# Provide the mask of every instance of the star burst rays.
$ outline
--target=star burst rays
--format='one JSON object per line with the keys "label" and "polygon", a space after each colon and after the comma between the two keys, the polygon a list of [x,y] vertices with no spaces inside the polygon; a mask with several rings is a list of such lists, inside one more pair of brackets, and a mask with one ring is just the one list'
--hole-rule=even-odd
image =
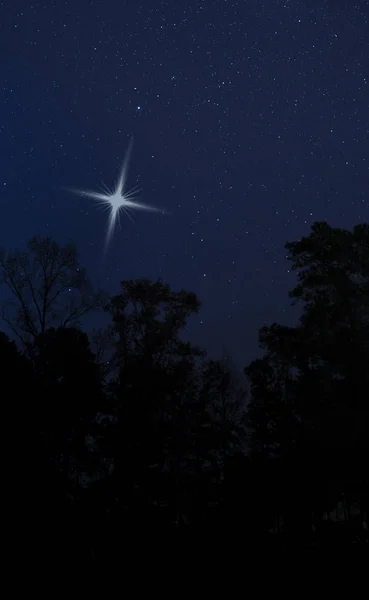
{"label": "star burst rays", "polygon": [[130,144],[117,180],[113,190],[110,189],[103,183],[104,192],[96,192],[88,190],[72,189],[68,190],[83,197],[88,197],[97,201],[99,205],[109,212],[108,223],[106,237],[106,250],[111,240],[115,228],[120,226],[120,219],[122,211],[133,221],[132,210],[139,210],[164,213],[163,210],[153,206],[141,203],[136,201],[137,195],[140,190],[136,187],[126,190],[128,169],[132,146],[132,139]]}

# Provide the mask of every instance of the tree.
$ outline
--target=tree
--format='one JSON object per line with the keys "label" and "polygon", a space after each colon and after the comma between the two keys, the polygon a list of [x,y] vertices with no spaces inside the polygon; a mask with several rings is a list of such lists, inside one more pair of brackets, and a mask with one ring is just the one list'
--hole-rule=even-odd
{"label": "tree", "polygon": [[344,494],[346,489],[353,486],[360,490],[361,500],[368,494],[368,480],[366,458],[369,454],[369,309],[369,224],[361,224],[354,227],[352,232],[342,229],[329,227],[327,223],[319,222],[313,224],[311,236],[286,244],[293,269],[298,270],[298,284],[289,294],[296,301],[302,300],[306,306],[301,319],[305,348],[309,348],[314,377],[320,381],[321,394],[325,399],[324,406],[320,407],[318,432],[319,444],[324,451],[331,474],[338,491]]}
{"label": "tree", "polygon": [[30,417],[26,424],[28,431],[27,437],[29,441],[27,452],[29,483],[27,487],[28,503],[32,503],[32,518],[36,521],[40,533],[50,544],[52,538],[74,536],[74,545],[78,549],[91,525],[87,526],[86,501],[90,494],[89,482],[101,477],[103,469],[98,440],[101,433],[97,415],[105,409],[100,370],[90,349],[88,336],[74,327],[62,327],[57,329],[52,328],[36,338],[31,349],[34,385],[33,394],[27,398],[32,407]]}
{"label": "tree", "polygon": [[367,365],[369,364],[369,225],[363,224],[354,227],[353,232],[330,227],[325,222],[313,224],[311,235],[298,241],[285,244],[294,270],[299,270],[298,276],[299,284],[289,293],[294,302],[303,300],[304,304],[304,311],[301,318],[301,325],[305,334],[305,343],[314,353],[315,368],[330,370],[331,378],[340,379],[339,388],[350,394],[350,404],[360,403],[363,398],[363,390],[368,389],[369,382]]}
{"label": "tree", "polygon": [[[300,515],[305,503],[319,511],[332,509],[351,479],[355,479],[358,490],[368,485],[364,457],[369,453],[368,441],[369,289],[369,227],[365,225],[356,226],[352,232],[331,228],[325,223],[314,223],[310,237],[286,244],[294,269],[298,269],[298,284],[289,294],[295,301],[302,300],[304,304],[299,326],[292,329],[275,324],[260,331],[260,342],[266,353],[263,359],[252,362],[245,371],[251,380],[253,398],[250,409],[249,416],[254,432],[253,440],[266,450],[268,456],[277,455],[283,463],[286,492],[284,500],[288,516],[292,515],[294,507],[299,507]],[[295,482],[294,486],[288,485],[293,477]]]}
{"label": "tree", "polygon": [[4,332],[0,331],[0,375],[1,385],[0,394],[2,405],[2,416],[3,430],[2,434],[3,450],[2,472],[5,492],[4,496],[3,513],[6,519],[14,524],[12,533],[6,542],[11,552],[14,538],[23,540],[27,538],[27,529],[33,516],[28,496],[30,488],[31,472],[31,462],[29,458],[32,451],[33,438],[30,434],[29,426],[32,422],[32,412],[30,399],[34,390],[32,369],[29,361],[20,353],[15,344]]}
{"label": "tree", "polygon": [[5,333],[0,330],[0,362],[1,396],[4,421],[7,425],[4,431],[4,435],[8,437],[6,451],[12,465],[10,469],[17,478],[19,475],[19,469],[27,443],[25,438],[26,430],[26,425],[29,421],[31,414],[30,406],[28,400],[28,395],[32,392],[34,383],[32,370],[29,361],[18,350],[14,341],[11,341]]}
{"label": "tree", "polygon": [[[169,505],[179,498],[179,489],[182,485],[183,463],[191,459],[195,435],[194,419],[198,407],[196,403],[196,365],[203,352],[195,346],[181,339],[181,332],[190,316],[198,311],[200,304],[195,294],[182,290],[175,292],[167,285],[160,281],[152,282],[144,279],[135,281],[122,281],[121,294],[111,299],[106,311],[111,315],[116,341],[116,351],[113,360],[117,371],[116,378],[111,387],[114,404],[115,435],[113,445],[114,476],[119,492],[120,501],[140,509],[141,515],[151,502],[153,492],[156,499],[165,491]],[[177,490],[170,493],[171,486]],[[172,482],[168,487],[168,479]],[[168,500],[169,493],[173,496]]]}
{"label": "tree", "polygon": [[40,407],[39,422],[45,423],[44,429],[50,439],[50,443],[57,446],[61,440],[70,440],[74,432],[84,422],[93,420],[98,412],[103,409],[102,394],[102,384],[100,371],[90,347],[87,335],[77,328],[51,328],[35,340],[34,365],[35,380],[39,391],[39,396],[44,401],[39,403]]}
{"label": "tree", "polygon": [[60,246],[49,237],[33,236],[28,243],[28,252],[13,250],[7,252],[0,250],[0,284],[5,285],[10,292],[10,298],[2,304],[2,318],[24,347],[28,347],[39,335],[43,336],[51,326],[65,327],[78,325],[80,319],[93,309],[100,309],[106,302],[106,298],[101,292],[95,293],[85,271],[80,265],[76,248],[71,244]]}
{"label": "tree", "polygon": [[224,463],[227,457],[234,454],[245,452],[247,435],[246,426],[246,412],[248,396],[246,381],[242,380],[229,358],[225,356],[222,360],[209,360],[204,362],[201,368],[201,380],[199,395],[209,417],[209,424],[211,435],[208,440],[208,444],[212,449],[212,457],[218,465],[220,475],[223,471]]}

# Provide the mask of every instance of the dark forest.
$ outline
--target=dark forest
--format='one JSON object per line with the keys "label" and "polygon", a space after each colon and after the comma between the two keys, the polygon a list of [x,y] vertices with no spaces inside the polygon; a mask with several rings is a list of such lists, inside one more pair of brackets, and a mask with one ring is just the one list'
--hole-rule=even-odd
{"label": "dark forest", "polygon": [[[18,542],[30,551],[96,564],[117,560],[123,544],[161,539],[190,544],[200,540],[220,545],[237,537],[246,548],[285,549],[368,548],[369,342],[369,224],[356,225],[352,231],[333,228],[325,222],[315,222],[308,236],[285,245],[289,260],[297,275],[297,286],[290,291],[291,302],[300,304],[301,315],[296,328],[273,323],[260,329],[259,340],[263,355],[238,372],[229,355],[213,361],[201,348],[181,338],[188,319],[202,309],[195,293],[183,290],[175,291],[163,281],[123,280],[115,297],[94,290],[73,245],[59,246],[52,238],[33,237],[25,251],[1,251],[2,327],[0,338],[2,393],[5,403],[6,475]],[[107,326],[86,333],[82,328],[84,316],[95,311],[104,312]]]}

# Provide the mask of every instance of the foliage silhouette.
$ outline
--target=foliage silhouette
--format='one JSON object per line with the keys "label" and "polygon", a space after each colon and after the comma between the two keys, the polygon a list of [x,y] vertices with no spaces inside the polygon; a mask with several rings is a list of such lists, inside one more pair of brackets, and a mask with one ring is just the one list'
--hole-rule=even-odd
{"label": "foliage silhouette", "polygon": [[105,294],[94,292],[84,269],[80,266],[77,251],[74,245],[59,246],[55,241],[48,237],[35,236],[28,241],[28,252],[13,250],[6,252],[0,249],[0,265],[1,269],[0,284],[5,285],[12,295],[2,306],[2,318],[26,348],[38,335],[44,335],[47,329],[55,325],[63,327],[79,324],[81,318],[92,310],[101,308],[106,300]]}
{"label": "foliage silhouette", "polygon": [[252,383],[253,401],[248,415],[254,431],[254,450],[278,459],[287,479],[284,502],[285,510],[284,520],[290,522],[290,529],[296,532],[305,518],[305,529],[322,525],[322,516],[335,508],[340,500],[347,505],[354,496],[358,499],[363,520],[367,518],[367,469],[369,416],[368,411],[369,317],[369,226],[356,226],[352,232],[331,228],[325,223],[314,223],[310,236],[299,241],[286,244],[293,267],[298,270],[298,284],[290,293],[291,298],[305,303],[299,326],[292,329],[275,324],[260,331],[260,343],[266,352],[264,358],[254,362],[245,370]]}
{"label": "foliage silhouette", "polygon": [[[369,323],[369,226],[360,224],[350,232],[315,222],[309,236],[285,245],[299,280],[289,296],[303,308],[296,328],[275,324],[261,329],[259,337],[264,356],[250,363],[241,377],[228,358],[209,360],[204,351],[181,337],[188,319],[201,308],[195,293],[174,290],[160,280],[121,281],[120,293],[111,299],[93,293],[73,246],[62,248],[50,239],[32,238],[28,253],[2,253],[2,282],[8,286],[16,299],[15,311],[4,315],[21,348],[0,331],[0,360],[7,424],[9,494],[24,545],[37,538],[38,547],[29,549],[43,559],[112,564],[123,559],[118,549],[139,540],[183,541],[184,536],[211,541],[241,539],[250,550],[278,547],[359,547],[367,550],[369,425],[368,405]],[[75,325],[86,311],[103,306],[110,321],[106,330],[89,336]]]}

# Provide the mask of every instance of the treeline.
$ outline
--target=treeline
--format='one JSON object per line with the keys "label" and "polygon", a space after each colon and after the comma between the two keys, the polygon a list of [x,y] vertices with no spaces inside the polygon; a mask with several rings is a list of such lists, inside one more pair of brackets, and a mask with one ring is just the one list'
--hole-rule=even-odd
{"label": "treeline", "polygon": [[[201,349],[180,337],[188,319],[201,308],[195,293],[173,290],[161,281],[121,281],[120,294],[111,298],[93,290],[73,245],[62,247],[50,238],[32,237],[26,251],[0,252],[1,281],[3,288],[2,319],[15,342],[0,331],[0,362],[4,441],[4,480],[8,507],[3,509],[11,522],[13,545],[47,556],[49,552],[78,561],[101,561],[117,559],[128,542],[158,539],[207,539],[219,544],[236,537],[249,550],[277,545],[283,547],[367,546],[369,426],[369,225],[357,225],[352,232],[316,222],[309,236],[286,245],[292,266],[298,273],[298,283],[289,296],[302,304],[299,324],[292,328],[274,324],[259,331],[264,356],[245,367],[245,377],[240,377],[228,357],[211,361]],[[94,309],[107,313],[107,326],[88,335],[81,330],[81,319]]]}

